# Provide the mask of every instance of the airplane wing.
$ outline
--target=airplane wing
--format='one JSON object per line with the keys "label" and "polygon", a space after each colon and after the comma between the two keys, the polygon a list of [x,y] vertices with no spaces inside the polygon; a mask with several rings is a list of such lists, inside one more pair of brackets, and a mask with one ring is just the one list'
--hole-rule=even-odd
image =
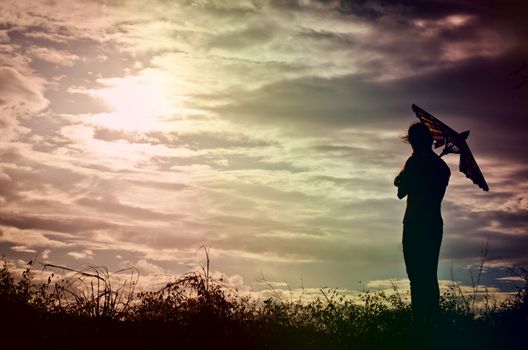
{"label": "airplane wing", "polygon": [[472,180],[478,186],[485,191],[489,191],[489,188],[479,167],[470,150],[466,145],[460,154],[459,166],[459,170],[466,175],[466,177]]}

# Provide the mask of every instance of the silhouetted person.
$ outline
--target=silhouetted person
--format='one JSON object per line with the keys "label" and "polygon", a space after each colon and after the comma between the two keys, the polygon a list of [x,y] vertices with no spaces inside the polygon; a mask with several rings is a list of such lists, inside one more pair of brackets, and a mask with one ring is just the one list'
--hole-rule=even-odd
{"label": "silhouetted person", "polygon": [[394,185],[398,187],[398,198],[401,199],[407,196],[407,205],[403,221],[403,251],[406,269],[410,281],[413,318],[416,322],[422,323],[435,317],[439,309],[439,289],[437,277],[438,258],[443,234],[443,222],[441,214],[441,204],[450,176],[450,169],[441,158],[432,151],[432,137],[425,124],[417,123],[411,125],[405,138],[411,145],[413,152],[405,164],[403,169],[394,181]]}

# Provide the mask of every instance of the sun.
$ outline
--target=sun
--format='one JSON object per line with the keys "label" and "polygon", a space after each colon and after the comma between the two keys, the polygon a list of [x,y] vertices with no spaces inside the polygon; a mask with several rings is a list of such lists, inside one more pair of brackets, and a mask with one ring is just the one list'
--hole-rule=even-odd
{"label": "sun", "polygon": [[102,88],[90,90],[91,94],[97,96],[108,108],[107,112],[96,114],[90,117],[91,121],[108,128],[129,131],[147,132],[166,128],[166,121],[170,116],[177,115],[181,110],[180,98],[174,91],[168,79],[155,70],[144,70],[139,74],[116,78],[103,79],[97,80]]}

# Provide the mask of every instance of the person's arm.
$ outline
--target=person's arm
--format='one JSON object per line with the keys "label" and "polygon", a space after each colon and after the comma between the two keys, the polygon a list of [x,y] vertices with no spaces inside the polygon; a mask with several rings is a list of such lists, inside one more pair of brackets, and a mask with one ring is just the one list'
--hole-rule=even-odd
{"label": "person's arm", "polygon": [[443,161],[441,164],[441,171],[440,182],[438,185],[437,197],[440,202],[443,198],[445,194],[447,186],[448,186],[449,180],[451,173],[449,167]]}
{"label": "person's arm", "polygon": [[404,168],[403,169],[396,177],[394,181],[394,185],[399,188],[398,189],[397,196],[399,199],[403,199],[408,193],[409,181],[409,174],[408,176],[410,161],[410,157],[405,164]]}
{"label": "person's arm", "polygon": [[398,189],[397,196],[399,199],[403,199],[408,193],[407,179],[404,172],[402,172],[397,176],[398,182]]}

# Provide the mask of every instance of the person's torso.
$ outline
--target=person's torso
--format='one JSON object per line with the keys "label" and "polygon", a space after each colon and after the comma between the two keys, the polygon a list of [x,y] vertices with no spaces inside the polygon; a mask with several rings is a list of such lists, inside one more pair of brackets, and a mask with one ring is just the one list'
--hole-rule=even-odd
{"label": "person's torso", "polygon": [[408,183],[407,206],[403,222],[406,223],[412,222],[419,223],[442,224],[441,208],[441,204],[449,178],[449,169],[443,160],[432,152],[430,154],[412,155],[410,161],[408,172]]}

